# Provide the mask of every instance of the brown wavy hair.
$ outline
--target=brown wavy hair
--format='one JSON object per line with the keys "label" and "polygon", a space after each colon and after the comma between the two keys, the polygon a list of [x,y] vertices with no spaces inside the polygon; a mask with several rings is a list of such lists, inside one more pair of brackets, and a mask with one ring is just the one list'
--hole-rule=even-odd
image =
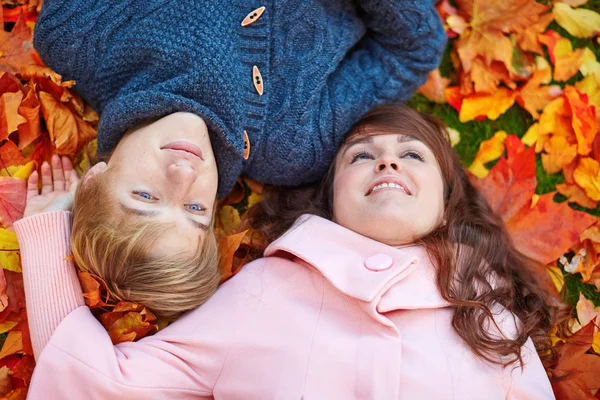
{"label": "brown wavy hair", "polygon": [[146,221],[125,214],[119,211],[111,197],[110,174],[115,171],[110,169],[86,180],[77,188],[73,208],[73,221],[71,237],[72,258],[79,269],[97,275],[105,281],[109,290],[111,304],[123,300],[142,304],[150,309],[159,318],[165,321],[172,321],[182,314],[203,304],[215,291],[219,283],[218,254],[216,239],[212,227],[207,233],[203,242],[197,248],[193,254],[159,254],[155,250],[160,247],[159,238],[167,224]]}
{"label": "brown wavy hair", "polygon": [[[530,336],[546,366],[555,361],[555,353],[547,335],[560,309],[537,281],[528,261],[515,249],[500,217],[494,213],[483,196],[472,184],[457,155],[451,148],[446,128],[439,120],[403,105],[391,105],[377,108],[368,113],[355,125],[347,136],[346,141],[362,135],[396,133],[412,136],[424,143],[432,150],[440,167],[444,182],[444,223],[417,241],[425,247],[437,267],[437,285],[443,298],[453,306],[452,327],[478,357],[492,363],[507,366],[517,363],[523,365],[521,349]],[[335,160],[321,184],[292,189],[271,187],[265,189],[263,200],[252,212],[251,223],[272,241],[289,229],[300,215],[308,213],[332,220],[333,183],[335,172]],[[512,337],[500,337],[489,328],[495,324],[491,311],[499,304],[516,315],[520,321]]]}

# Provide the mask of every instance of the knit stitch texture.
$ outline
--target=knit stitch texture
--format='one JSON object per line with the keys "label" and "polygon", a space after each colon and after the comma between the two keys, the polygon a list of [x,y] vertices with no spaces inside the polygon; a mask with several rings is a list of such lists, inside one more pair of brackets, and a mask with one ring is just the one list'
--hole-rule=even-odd
{"label": "knit stitch texture", "polygon": [[[211,0],[140,0],[120,1],[98,0],[46,0],[35,29],[34,45],[43,60],[66,79],[76,80],[75,90],[101,114],[98,138],[100,154],[110,153],[127,130],[148,119],[155,119],[179,111],[191,112],[203,118],[208,126],[219,171],[219,196],[226,195],[241,173],[265,183],[281,185],[296,185],[314,182],[322,177],[348,130],[368,109],[386,102],[407,100],[439,63],[446,43],[444,30],[432,0]],[[241,22],[250,12],[261,6],[267,7],[264,13],[254,24],[242,27]],[[263,78],[264,94],[258,95],[252,80],[252,66],[257,66]],[[249,160],[244,160],[243,130],[248,132],[251,148]]]}

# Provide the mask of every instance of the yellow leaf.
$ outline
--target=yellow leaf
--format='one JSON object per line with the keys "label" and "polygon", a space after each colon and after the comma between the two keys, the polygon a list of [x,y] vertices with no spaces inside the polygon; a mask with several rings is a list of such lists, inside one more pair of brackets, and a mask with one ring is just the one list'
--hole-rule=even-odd
{"label": "yellow leaf", "polygon": [[9,321],[5,321],[2,323],[0,323],[0,334],[6,333],[17,325],[18,325],[18,322]]}
{"label": "yellow leaf", "polygon": [[451,147],[455,147],[460,141],[460,132],[452,128],[449,128],[449,127],[445,129],[447,130],[449,139],[450,139]]}
{"label": "yellow leaf", "polygon": [[550,331],[549,334],[552,344],[552,346],[554,346],[559,342],[565,342],[565,339],[561,338],[557,336],[558,328],[558,326],[554,326]]}
{"label": "yellow leaf", "polygon": [[0,228],[0,266],[5,269],[16,272],[22,272],[20,265],[20,261],[18,253],[19,246],[16,235],[15,233],[2,228]]}
{"label": "yellow leaf", "polygon": [[595,159],[588,157],[581,157],[573,173],[573,177],[575,181],[586,193],[588,197],[595,201],[600,201],[600,164]]}
{"label": "yellow leaf", "polygon": [[218,236],[228,236],[233,234],[237,229],[241,223],[241,219],[238,210],[228,205],[224,205],[221,209],[218,214],[218,219],[217,230]]}
{"label": "yellow leaf", "polygon": [[551,265],[546,268],[548,268],[548,272],[556,288],[559,293],[561,292],[564,286],[564,277],[560,268],[555,265]]}
{"label": "yellow leaf", "polygon": [[596,76],[600,76],[600,64],[597,60],[595,55],[590,49],[586,47],[583,51],[582,64],[579,69],[583,76],[586,77],[592,74],[596,74]]}
{"label": "yellow leaf", "polygon": [[550,140],[545,143],[545,148],[546,154],[541,155],[544,170],[549,174],[554,174],[560,172],[562,168],[571,163],[577,157],[577,145],[568,143],[568,142],[563,136],[553,136]]}
{"label": "yellow leaf", "polygon": [[248,196],[248,208],[252,207],[254,205],[260,201],[261,201],[263,195],[253,192]]}
{"label": "yellow leaf", "polygon": [[494,121],[514,104],[517,93],[504,88],[500,88],[491,94],[477,94],[468,96],[464,98],[460,112],[459,117],[460,122],[467,122],[475,119],[479,117],[486,117]]}
{"label": "yellow leaf", "polygon": [[596,109],[596,115],[597,119],[600,119],[600,72],[586,76],[586,78],[576,83],[575,82],[575,87],[581,92],[587,94],[589,100],[589,104],[594,105]]}
{"label": "yellow leaf", "polygon": [[600,331],[596,332],[595,331],[593,338],[593,342],[592,346],[593,350],[597,353],[600,353]]}
{"label": "yellow leaf", "polygon": [[17,178],[26,180],[33,171],[36,166],[34,161],[29,161],[26,165],[16,166],[10,166],[0,171],[0,176]]}
{"label": "yellow leaf", "polygon": [[0,359],[1,359],[9,355],[16,354],[14,353],[22,352],[23,348],[23,339],[22,341],[23,336],[22,332],[17,331],[13,331],[8,333],[8,334],[0,352]]}
{"label": "yellow leaf", "polygon": [[539,136],[539,126],[537,122],[530,126],[529,128],[525,135],[521,138],[522,143],[530,147],[534,145],[537,141]]}
{"label": "yellow leaf", "polygon": [[596,35],[600,30],[600,14],[590,10],[584,9],[572,9],[569,5],[562,3],[555,3],[553,11],[556,22],[573,36],[580,38],[590,38]]}
{"label": "yellow leaf", "polygon": [[473,162],[468,170],[480,179],[484,178],[488,175],[489,171],[485,168],[484,164],[488,163],[501,157],[505,149],[504,142],[507,136],[507,133],[503,131],[499,131],[490,139],[482,142]]}

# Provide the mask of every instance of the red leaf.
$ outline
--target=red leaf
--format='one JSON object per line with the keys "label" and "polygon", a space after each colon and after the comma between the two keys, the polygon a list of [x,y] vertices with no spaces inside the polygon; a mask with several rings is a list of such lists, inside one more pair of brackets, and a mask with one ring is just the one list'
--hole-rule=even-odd
{"label": "red leaf", "polygon": [[0,177],[0,224],[6,228],[10,228],[15,220],[22,218],[26,202],[26,181],[22,179],[6,177]]}

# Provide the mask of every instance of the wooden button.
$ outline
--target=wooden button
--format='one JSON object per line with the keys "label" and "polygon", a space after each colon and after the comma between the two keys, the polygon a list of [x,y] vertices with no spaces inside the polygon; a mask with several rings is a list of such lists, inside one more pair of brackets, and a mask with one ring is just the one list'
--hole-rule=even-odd
{"label": "wooden button", "polygon": [[263,95],[263,80],[260,72],[257,66],[253,66],[253,72],[252,77],[255,88],[258,94],[261,96]]}
{"label": "wooden button", "polygon": [[246,26],[250,25],[258,20],[261,16],[265,10],[265,9],[264,5],[254,10],[247,15],[241,23],[241,26]]}
{"label": "wooden button", "polygon": [[244,132],[244,160],[246,160],[249,158],[250,150],[250,143],[248,135],[245,129]]}

